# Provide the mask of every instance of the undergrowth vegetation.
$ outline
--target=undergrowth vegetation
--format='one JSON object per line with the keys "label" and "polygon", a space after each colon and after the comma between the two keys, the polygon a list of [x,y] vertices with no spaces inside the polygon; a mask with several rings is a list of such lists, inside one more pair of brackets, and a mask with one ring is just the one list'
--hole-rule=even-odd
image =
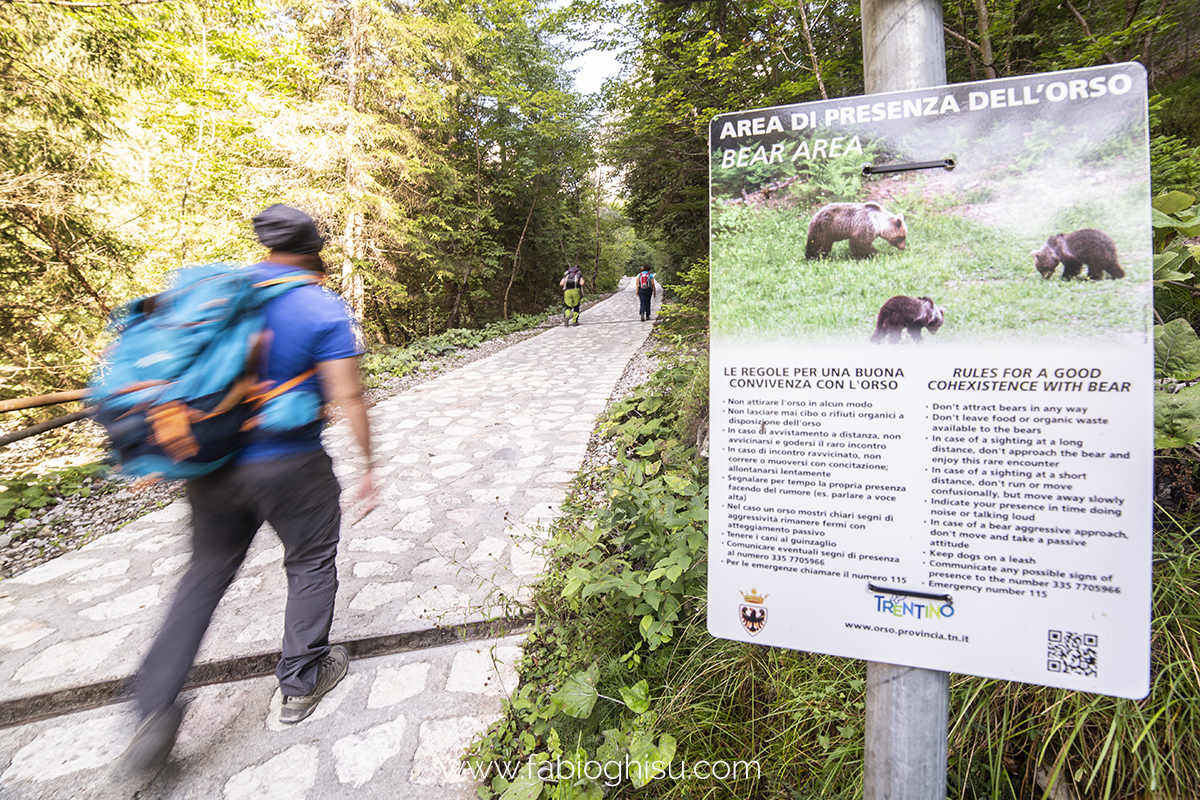
{"label": "undergrowth vegetation", "polygon": [[431,359],[449,355],[461,350],[473,349],[490,340],[537,327],[545,321],[547,312],[540,314],[514,314],[510,318],[493,322],[480,329],[457,328],[415,340],[404,346],[383,348],[367,354],[360,360],[364,386],[369,389],[379,386],[385,378],[406,376]]}
{"label": "undergrowth vegetation", "polygon": [[[604,797],[777,799],[861,797],[864,748],[865,663],[859,661],[714,639],[705,625],[708,479],[703,434],[708,411],[704,320],[707,309],[707,263],[686,272],[658,328],[665,365],[648,384],[610,408],[600,431],[614,446],[618,467],[578,475],[548,547],[551,564],[536,597],[537,623],[525,648],[519,688],[505,703],[504,716],[473,746],[467,764],[485,800],[599,800]],[[1161,513],[1156,525],[1151,693],[1144,700],[1130,700],[966,676],[952,677],[948,787],[953,798],[1179,798],[1200,796],[1200,669],[1195,658],[1200,635],[1200,515]],[[1177,208],[1170,213],[1176,227],[1186,227],[1192,212]],[[1169,273],[1179,287],[1192,286],[1191,270]],[[1188,267],[1182,259],[1158,259],[1156,266]],[[1175,238],[1162,236],[1160,252]]]}
{"label": "undergrowth vegetation", "polygon": [[40,509],[56,504],[61,500],[72,497],[87,497],[91,495],[99,478],[108,470],[103,464],[93,463],[48,472],[41,474],[30,472],[10,478],[0,478],[0,528],[5,522],[26,520]]}

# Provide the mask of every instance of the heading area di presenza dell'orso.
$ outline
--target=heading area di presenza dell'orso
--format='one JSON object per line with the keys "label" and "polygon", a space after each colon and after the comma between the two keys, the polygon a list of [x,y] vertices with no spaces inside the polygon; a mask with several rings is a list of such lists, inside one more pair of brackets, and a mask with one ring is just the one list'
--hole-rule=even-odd
{"label": "heading area di presenza dell'orso", "polygon": [[[758,162],[768,163],[805,158],[833,158],[863,152],[859,137],[851,135],[826,139],[775,142],[770,146],[738,147],[741,140],[807,130],[834,129],[845,132],[854,126],[887,121],[1017,108],[1048,104],[1089,102],[1128,94],[1136,85],[1132,75],[1118,73],[1087,78],[1068,78],[1046,81],[1044,75],[1028,82],[1012,81],[1008,86],[889,99],[855,98],[859,101],[812,109],[788,108],[740,117],[717,117],[713,122],[714,143],[721,153],[721,168],[745,167]],[[791,156],[787,154],[788,145],[797,145]]]}

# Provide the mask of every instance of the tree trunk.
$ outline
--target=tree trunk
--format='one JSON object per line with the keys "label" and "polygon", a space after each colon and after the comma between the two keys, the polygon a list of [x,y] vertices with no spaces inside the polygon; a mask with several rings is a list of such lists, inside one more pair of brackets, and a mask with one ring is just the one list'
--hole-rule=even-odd
{"label": "tree trunk", "polygon": [[591,284],[594,291],[597,284],[601,258],[601,249],[602,245],[601,232],[601,167],[597,164],[596,175],[596,191],[594,200],[595,204],[595,223],[596,249],[593,274]]}
{"label": "tree trunk", "polygon": [[819,60],[815,51],[804,1],[800,0],[799,7],[803,27],[802,30],[808,49],[814,75],[817,81],[822,99],[828,99],[828,95],[822,78]]}
{"label": "tree trunk", "polygon": [[536,201],[541,187],[535,185],[535,192],[531,204],[530,210],[514,253],[514,257],[513,266],[509,281],[505,291],[502,310],[504,319],[508,319],[508,303],[509,293],[514,282],[518,264],[520,251],[536,206]]}
{"label": "tree trunk", "polygon": [[976,0],[976,7],[978,15],[978,24],[980,40],[981,59],[983,64],[985,78],[992,79],[997,78],[997,72],[995,68],[989,17],[986,5],[986,0]]}
{"label": "tree trunk", "polygon": [[[481,188],[482,184],[481,163],[481,152],[477,138],[475,147],[477,166],[476,184],[477,196],[477,208],[472,245],[477,250],[479,239],[479,230],[482,213],[482,203]],[[462,299],[469,286],[469,280],[476,262],[477,254],[469,260],[466,271],[455,298],[452,309],[447,322],[447,329],[453,328]]]}
{"label": "tree trunk", "polygon": [[364,250],[364,217],[360,210],[363,193],[361,167],[358,161],[359,150],[357,141],[356,120],[358,97],[357,89],[361,56],[361,41],[362,37],[359,0],[352,0],[349,17],[350,25],[346,70],[347,78],[347,120],[345,138],[346,159],[345,182],[350,201],[347,211],[343,239],[344,258],[341,266],[342,293],[356,319],[361,323],[365,313],[364,287],[361,273],[355,266],[354,260],[361,258]]}

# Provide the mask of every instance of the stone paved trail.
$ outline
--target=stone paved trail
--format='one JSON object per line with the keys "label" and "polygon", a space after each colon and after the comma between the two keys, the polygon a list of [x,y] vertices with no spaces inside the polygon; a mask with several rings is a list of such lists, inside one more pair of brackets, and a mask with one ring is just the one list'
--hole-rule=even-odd
{"label": "stone paved trail", "polygon": [[[636,296],[627,290],[587,310],[580,326],[558,327],[377,404],[371,413],[382,490],[380,507],[357,524],[344,523],[338,561],[340,583],[332,637],[338,643],[499,618],[521,600],[544,566],[539,543],[582,459],[591,431],[629,360],[644,343],[652,325],[638,321]],[[501,697],[514,689],[521,639],[511,635],[353,660],[348,677],[305,722],[285,727],[277,722],[279,695],[273,677],[219,683],[184,692],[187,710],[173,758],[158,776],[124,775],[119,761],[134,728],[129,702],[0,728],[0,798],[360,798],[475,798],[475,782],[459,771],[458,754],[499,712]],[[179,501],[83,547],[0,584],[0,705],[131,676],[156,630],[188,557],[186,501]],[[286,588],[279,541],[264,527],[214,618],[197,663],[223,662],[278,650]],[[348,427],[337,424],[326,434],[337,472],[349,488],[360,465]]]}

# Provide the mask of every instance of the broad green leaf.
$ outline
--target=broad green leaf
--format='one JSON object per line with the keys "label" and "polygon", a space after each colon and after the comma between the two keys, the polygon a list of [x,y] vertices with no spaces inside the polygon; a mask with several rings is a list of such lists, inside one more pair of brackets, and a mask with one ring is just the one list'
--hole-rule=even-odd
{"label": "broad green leaf", "polygon": [[1173,250],[1154,255],[1154,281],[1158,282],[1167,281],[1187,281],[1193,278],[1192,273],[1179,271],[1180,267],[1188,260],[1186,254]]}
{"label": "broad green leaf", "polygon": [[1168,250],[1164,252],[1153,255],[1153,264],[1156,275],[1161,270],[1171,269],[1180,265],[1185,259],[1185,254],[1175,250]]}
{"label": "broad green leaf", "polygon": [[617,728],[603,730],[604,740],[596,751],[596,760],[601,762],[614,761],[622,761],[627,752],[626,733]]}
{"label": "broad green leaf", "polygon": [[1192,380],[1200,376],[1200,339],[1187,321],[1183,319],[1176,319],[1162,326],[1155,326],[1155,378],[1169,377],[1181,381]]}
{"label": "broad green leaf", "polygon": [[1152,203],[1153,209],[1164,214],[1175,214],[1190,207],[1195,201],[1195,197],[1180,191],[1171,191],[1153,198]]}
{"label": "broad green leaf", "polygon": [[621,587],[620,579],[613,577],[609,577],[604,579],[593,579],[585,585],[581,593],[581,597],[585,599],[598,594],[602,594]]}
{"label": "broad green leaf", "polygon": [[1152,226],[1155,228],[1164,228],[1173,229],[1177,227],[1179,223],[1176,219],[1161,212],[1156,209],[1152,209],[1151,214]]}
{"label": "broad green leaf", "polygon": [[679,495],[689,496],[695,493],[693,486],[690,480],[674,475],[665,475],[664,479],[667,485],[672,492]]}
{"label": "broad green leaf", "polygon": [[1155,392],[1155,449],[1164,449],[1190,446],[1200,440],[1200,390],[1193,387],[1178,393]]}
{"label": "broad green leaf", "polygon": [[644,413],[651,414],[659,409],[663,403],[663,398],[658,396],[654,396],[645,399],[638,405],[638,410]]}
{"label": "broad green leaf", "polygon": [[621,576],[617,579],[617,587],[627,596],[632,598],[641,596],[642,592],[642,585],[636,580],[630,577],[626,574]]}
{"label": "broad green leaf", "polygon": [[629,777],[634,786],[639,788],[668,772],[670,763],[676,752],[676,740],[668,734],[663,734],[656,745],[648,732],[638,731],[632,737],[629,750]]}
{"label": "broad green leaf", "polygon": [[527,763],[522,768],[520,774],[516,779],[504,792],[501,796],[502,800],[537,800],[542,794],[543,784],[536,772],[536,764]]}
{"label": "broad green leaf", "polygon": [[598,697],[595,666],[586,671],[575,673],[569,677],[561,688],[556,691],[552,697],[552,702],[561,708],[563,712],[570,716],[581,719],[587,718],[591,714]]}
{"label": "broad green leaf", "polygon": [[623,700],[628,708],[638,715],[645,713],[650,707],[650,702],[648,681],[644,679],[635,684],[631,687],[621,687],[619,691]]}
{"label": "broad green leaf", "polygon": [[585,781],[574,784],[568,790],[567,800],[603,800],[604,791],[596,782]]}

